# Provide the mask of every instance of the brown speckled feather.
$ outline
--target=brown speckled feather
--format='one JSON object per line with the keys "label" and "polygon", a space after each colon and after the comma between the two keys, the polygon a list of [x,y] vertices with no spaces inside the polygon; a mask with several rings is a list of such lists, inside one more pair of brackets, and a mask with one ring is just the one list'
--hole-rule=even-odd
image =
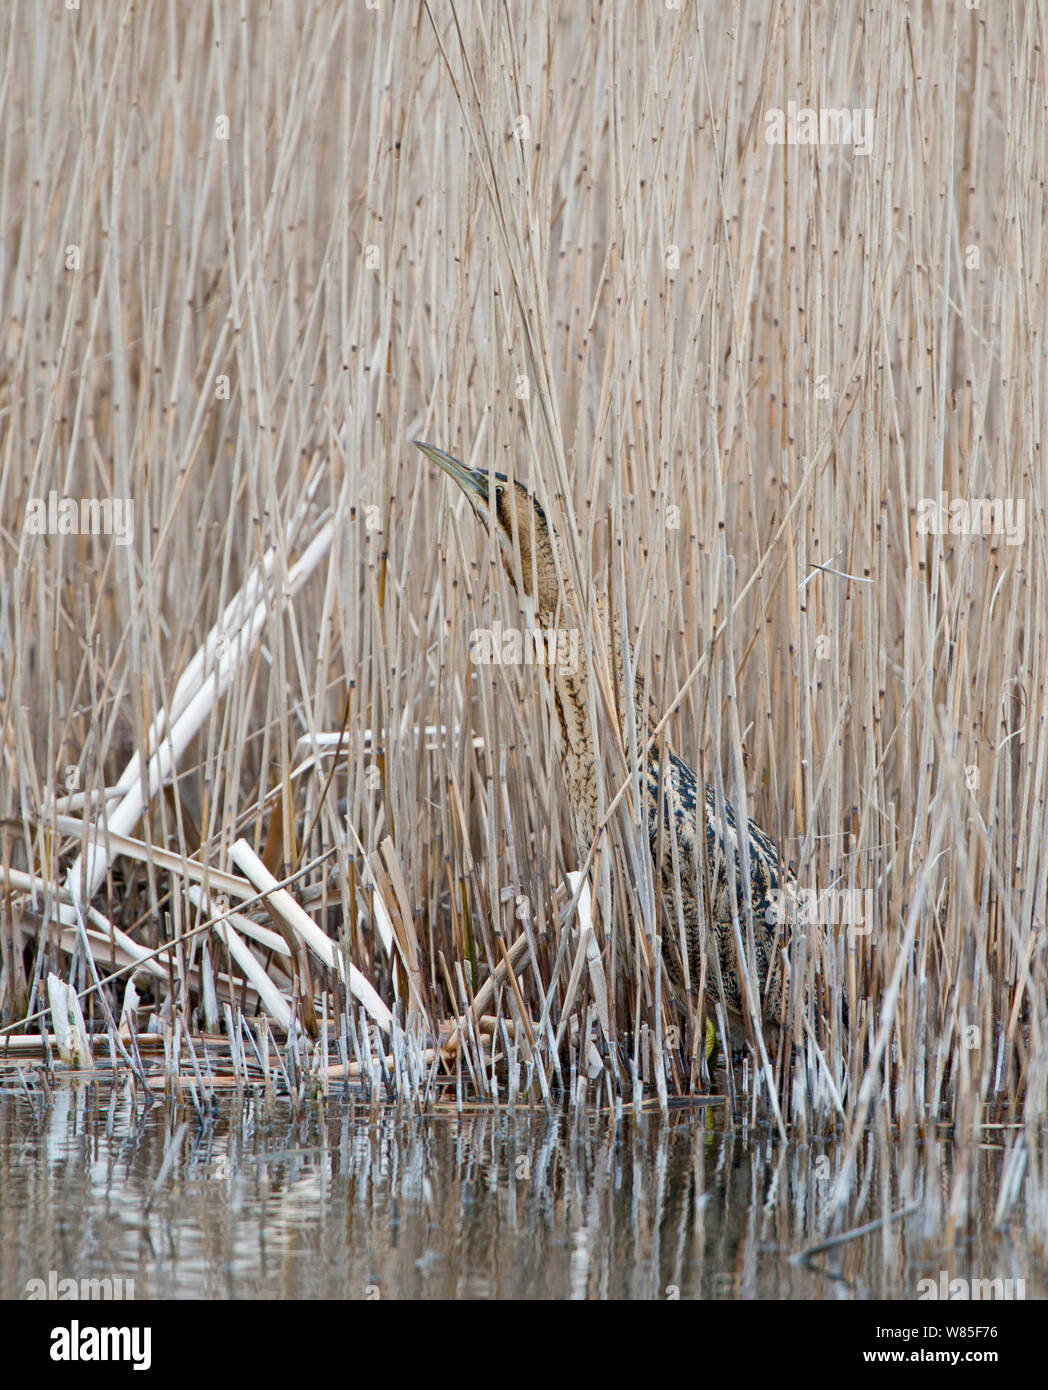
{"label": "brown speckled feather", "polygon": [[[759,1013],[767,1032],[782,1016],[784,992],[782,903],[792,901],[796,883],[767,836],[752,820],[746,821],[745,851],[749,869],[750,907],[746,904],[743,855],[735,809],[726,800],[719,815],[713,788],[705,787],[701,811],[710,884],[703,894],[708,906],[708,937],[715,946],[716,963],[705,971],[707,997],[714,1006],[721,998],[717,975],[722,983],[731,1046],[739,1046],[746,1039],[745,1006],[732,913],[733,899],[745,953],[751,928]],[[697,890],[702,867],[699,845],[700,807],[696,775],[679,757],[667,750],[660,793],[660,761],[653,751],[646,777],[646,811],[653,861],[658,864],[661,825],[663,956],[675,997],[686,1008],[703,978],[703,938]],[[478,516],[496,530],[506,572],[528,610],[530,620],[545,629],[567,626],[580,609],[561,542],[537,501],[519,484],[469,468],[431,445],[419,446],[461,486]],[[587,855],[599,822],[599,791],[589,708],[590,692],[586,656],[579,641],[577,664],[543,668],[550,682],[564,772],[580,859]],[[596,616],[608,637],[615,664],[620,710],[623,704],[623,638],[618,618],[598,599]],[[635,683],[638,732],[650,734],[658,721],[639,680]],[[674,849],[668,837],[673,838],[680,879],[684,944],[677,925]]]}

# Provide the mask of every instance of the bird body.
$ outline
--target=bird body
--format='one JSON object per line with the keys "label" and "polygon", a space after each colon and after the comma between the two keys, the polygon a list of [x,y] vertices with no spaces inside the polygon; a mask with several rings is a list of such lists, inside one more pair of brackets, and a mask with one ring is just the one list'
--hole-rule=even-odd
{"label": "bird body", "polygon": [[[707,997],[715,1005],[723,995],[731,1047],[739,1047],[746,1039],[746,1010],[735,923],[745,951],[752,920],[753,961],[765,1030],[776,1027],[783,1009],[782,906],[793,894],[794,882],[767,836],[752,820],[746,821],[745,856],[749,870],[749,911],[743,881],[743,850],[735,808],[725,799],[721,814],[713,788],[706,786],[701,796],[695,772],[668,748],[662,761],[655,746],[645,759],[643,794],[652,862],[661,864],[661,898],[665,926],[663,957],[676,1000],[686,1009],[704,977]],[[418,447],[461,487],[479,518],[497,533],[504,566],[530,620],[543,629],[554,629],[581,610],[561,542],[537,500],[519,483],[471,468],[436,447],[418,442]],[[585,857],[602,820],[587,657],[580,641],[574,663],[551,663],[545,668],[556,717],[554,722],[572,816],[576,848]],[[618,699],[624,699],[626,646],[618,616],[598,597],[597,618],[610,642]],[[657,724],[656,713],[639,677],[634,677],[634,696],[641,755]],[[707,871],[705,923],[700,909],[699,878],[703,878],[701,841],[704,826]],[[678,872],[683,939],[679,930],[676,903]],[[711,942],[715,951],[707,957],[706,945]]]}

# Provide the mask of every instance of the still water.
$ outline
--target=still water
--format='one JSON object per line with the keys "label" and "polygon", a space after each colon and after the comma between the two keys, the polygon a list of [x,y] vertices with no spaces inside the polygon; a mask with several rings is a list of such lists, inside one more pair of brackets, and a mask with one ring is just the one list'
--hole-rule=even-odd
{"label": "still water", "polygon": [[[143,1298],[768,1298],[813,1299],[916,1298],[921,1279],[1002,1279],[1028,1300],[1048,1295],[1044,1261],[1020,1196],[1004,1223],[994,1219],[1005,1161],[1004,1146],[983,1143],[960,1164],[956,1144],[935,1135],[902,1149],[888,1134],[863,1145],[844,1231],[873,1222],[876,1229],[799,1261],[789,1258],[823,1240],[842,1146],[834,1138],[784,1146],[769,1135],[730,1129],[719,1106],[623,1117],[522,1110],[418,1115],[406,1110],[377,1110],[331,1097],[295,1115],[289,1102],[258,1099],[222,1103],[204,1126],[192,1109],[142,1105],[105,1088],[69,1086],[54,1091],[49,1102],[7,1090],[0,1094],[0,1297],[12,1300],[61,1279],[121,1279]],[[957,1184],[963,1180],[969,1216],[956,1221]]]}

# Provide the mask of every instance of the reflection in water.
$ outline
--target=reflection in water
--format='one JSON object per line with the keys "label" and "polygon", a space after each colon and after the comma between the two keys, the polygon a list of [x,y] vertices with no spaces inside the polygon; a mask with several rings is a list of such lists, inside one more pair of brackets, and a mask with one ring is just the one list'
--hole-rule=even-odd
{"label": "reflection in water", "polygon": [[[914,1298],[920,1278],[1023,1279],[1027,1298],[1045,1297],[1048,1287],[1019,1195],[1003,1228],[993,1229],[1006,1152],[988,1143],[964,1153],[946,1139],[904,1142],[871,1132],[862,1149],[845,1229],[883,1220],[920,1200],[914,1212],[797,1264],[788,1257],[824,1239],[842,1147],[834,1140],[783,1146],[769,1136],[727,1131],[720,1110],[687,1108],[661,1117],[561,1116],[534,1110],[425,1115],[369,1109],[331,1098],[295,1118],[289,1104],[258,1099],[223,1105],[204,1129],[193,1112],[135,1106],[129,1098],[97,1088],[63,1088],[48,1107],[12,1093],[0,1094],[0,1297],[23,1298],[30,1279],[133,1278],[136,1297],[535,1298]],[[960,1181],[970,1199],[971,1219],[950,1229]]]}

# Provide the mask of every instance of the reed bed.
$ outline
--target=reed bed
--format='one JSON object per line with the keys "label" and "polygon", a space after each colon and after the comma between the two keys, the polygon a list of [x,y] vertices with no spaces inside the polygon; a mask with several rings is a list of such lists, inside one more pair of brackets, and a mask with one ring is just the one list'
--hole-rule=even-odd
{"label": "reed bed", "polygon": [[[1038,1168],[1048,1086],[1045,416],[1044,191],[1048,165],[1043,7],[938,5],[524,5],[275,3],[265,8],[14,4],[5,15],[0,103],[0,467],[0,946],[0,1065],[47,1057],[207,1093],[209,1046],[240,1085],[351,1086],[400,1101],[631,1107],[724,1092],[729,1113],[804,1138],[837,1126],[848,1138],[841,1194],[870,1125],[910,1137],[944,1121],[973,1149],[991,1124],[1005,1127],[1014,1172]],[[818,989],[817,1009],[793,1011],[780,1044],[709,1074],[703,1004],[687,1019],[665,1001],[650,860],[628,783],[640,755],[632,722],[600,728],[607,829],[591,865],[579,864],[540,675],[531,665],[471,662],[471,632],[524,621],[491,541],[409,441],[420,437],[527,482],[564,539],[581,595],[610,595],[675,749],[773,835],[807,890],[856,893],[862,921],[830,922],[791,949],[791,976]],[[819,144],[791,142],[806,109],[837,112]],[[134,535],[107,533],[102,501],[129,500]],[[601,633],[577,613],[592,670],[610,669]],[[953,531],[927,522],[960,502]]]}

